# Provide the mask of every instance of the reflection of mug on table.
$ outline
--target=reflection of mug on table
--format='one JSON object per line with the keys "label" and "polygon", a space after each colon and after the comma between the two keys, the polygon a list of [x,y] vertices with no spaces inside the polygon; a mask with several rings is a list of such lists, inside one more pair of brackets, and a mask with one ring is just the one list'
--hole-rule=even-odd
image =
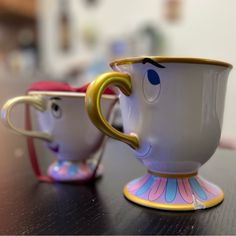
{"label": "reflection of mug on table", "polygon": [[[104,135],[94,127],[88,118],[85,107],[84,101],[87,85],[78,89],[73,88],[66,84],[54,82],[39,82],[33,84],[28,91],[27,95],[13,98],[7,101],[2,108],[2,118],[6,126],[19,133],[28,137],[29,151],[33,167],[37,176],[42,179],[39,168],[37,165],[36,155],[34,149],[32,138],[37,138],[45,140],[49,149],[56,155],[57,159],[48,169],[48,173],[51,178],[58,181],[84,181],[90,179],[97,170],[97,175],[101,175],[101,167],[99,164],[104,147]],[[10,121],[11,111],[13,107],[20,103],[24,103],[28,105],[32,105],[37,111],[37,115],[40,131],[22,130],[15,127]],[[111,110],[117,98],[109,88],[105,92],[102,98],[102,102],[103,112],[108,120],[111,114]],[[26,119],[27,121],[27,128],[30,128],[29,107],[27,107]]]}
{"label": "reflection of mug on table", "polygon": [[[223,200],[223,193],[221,189],[205,180],[197,175],[198,170],[214,153],[218,145],[221,133],[224,104],[228,74],[232,66],[227,63],[213,60],[194,58],[151,57],[149,58],[142,57],[138,58],[130,58],[112,62],[111,66],[115,72],[103,74],[90,85],[86,94],[86,105],[90,118],[99,129],[109,136],[126,143],[134,149],[136,157],[149,169],[147,174],[129,183],[124,189],[125,196],[130,200],[142,205],[157,208],[173,210],[190,210],[209,207],[217,204]],[[110,126],[103,117],[99,104],[101,94],[108,85],[115,85],[121,90],[120,103],[125,133],[121,133]]]}

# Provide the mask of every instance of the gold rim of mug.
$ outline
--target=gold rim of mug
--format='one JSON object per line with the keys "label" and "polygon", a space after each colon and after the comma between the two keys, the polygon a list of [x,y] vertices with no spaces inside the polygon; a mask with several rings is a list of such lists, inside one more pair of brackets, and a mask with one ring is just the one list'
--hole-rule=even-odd
{"label": "gold rim of mug", "polygon": [[195,172],[186,174],[168,174],[156,172],[151,170],[147,170],[148,173],[155,176],[166,178],[187,178],[192,177],[197,175],[199,173]]}
{"label": "gold rim of mug", "polygon": [[[136,203],[136,204],[151,208],[159,209],[163,210],[176,211],[188,211],[197,210],[194,206],[193,204],[169,204],[154,202],[142,199],[131,194],[128,190],[127,186],[126,185],[123,189],[123,194],[126,198],[132,202]],[[209,208],[217,205],[221,203],[224,199],[224,194],[222,190],[221,189],[221,193],[214,198],[205,202],[202,202],[203,206],[204,206],[203,209]]]}
{"label": "gold rim of mug", "polygon": [[[84,98],[86,94],[87,93],[71,92],[63,92],[59,91],[61,92],[55,91],[30,91],[29,90],[28,95],[37,95],[46,96],[63,97],[82,97]],[[116,99],[119,97],[116,95],[105,94],[101,96],[103,97],[101,98],[110,99]]]}
{"label": "gold rim of mug", "polygon": [[133,57],[115,60],[114,61],[110,63],[110,65],[112,68],[116,66],[127,64],[141,63],[144,58],[149,58],[159,63],[176,63],[203,64],[212,65],[221,66],[229,68],[233,68],[233,65],[229,63],[222,61],[204,58],[184,57],[171,57],[153,56],[143,56],[139,57]]}

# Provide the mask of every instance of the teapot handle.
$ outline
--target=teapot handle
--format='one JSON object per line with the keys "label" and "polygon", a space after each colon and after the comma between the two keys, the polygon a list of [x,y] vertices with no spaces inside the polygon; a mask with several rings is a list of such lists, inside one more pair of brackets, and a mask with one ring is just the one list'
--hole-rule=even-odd
{"label": "teapot handle", "polygon": [[49,142],[51,142],[53,138],[51,134],[46,133],[37,131],[29,131],[25,130],[15,127],[11,121],[10,116],[11,118],[11,112],[14,107],[18,104],[24,103],[32,105],[34,108],[42,112],[46,110],[46,105],[44,101],[41,96],[35,96],[27,95],[25,96],[21,96],[10,99],[4,104],[2,109],[1,112],[1,117],[3,122],[5,126],[11,129],[17,133],[22,135],[45,140]]}
{"label": "teapot handle", "polygon": [[106,87],[113,85],[117,87],[121,90],[124,95],[129,96],[132,91],[132,86],[130,76],[126,74],[118,72],[109,72],[101,75],[94,81],[90,84],[87,90],[85,99],[86,107],[89,116],[94,125],[105,134],[113,138],[123,142],[127,144],[134,149],[139,149],[139,141],[137,135],[133,133],[129,134],[122,133],[111,126],[106,120],[102,114],[101,110],[101,106],[100,102],[102,94]]}

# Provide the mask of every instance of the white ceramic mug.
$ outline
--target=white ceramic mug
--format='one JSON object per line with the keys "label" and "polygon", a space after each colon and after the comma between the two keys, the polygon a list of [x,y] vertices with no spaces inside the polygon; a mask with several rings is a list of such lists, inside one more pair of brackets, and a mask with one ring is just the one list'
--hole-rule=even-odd
{"label": "white ceramic mug", "polygon": [[[48,170],[49,176],[58,181],[82,181],[91,177],[97,165],[95,156],[101,156],[104,148],[104,135],[93,126],[88,117],[86,112],[84,100],[85,96],[84,88],[74,89],[69,86],[54,82],[40,82],[32,85],[26,96],[15,97],[7,101],[2,108],[2,119],[5,125],[18,133],[26,136],[45,140],[48,148],[56,155],[57,161],[50,166]],[[24,103],[32,105],[36,110],[40,131],[24,130],[15,127],[10,121],[12,107],[20,103]],[[102,105],[104,113],[107,119],[111,119],[111,110],[117,99],[114,94],[104,94],[102,100]],[[41,85],[46,83],[46,89]],[[101,173],[101,167],[97,170]]]}
{"label": "white ceramic mug", "polygon": [[[90,85],[87,91],[86,98],[86,105],[90,118],[97,127],[107,135],[126,143],[134,149],[136,158],[142,162],[148,170],[149,175],[168,178],[189,178],[192,176],[197,176],[198,169],[212,156],[218,146],[221,134],[227,79],[232,66],[227,63],[214,60],[195,58],[153,57],[139,57],[137,58],[129,58],[112,62],[111,66],[115,72],[103,74]],[[109,85],[116,85],[121,91],[119,97],[125,133],[121,133],[113,128],[107,123],[100,110],[99,103],[102,92]],[[163,201],[154,206],[150,199],[142,198],[129,191],[126,186],[125,194],[129,199],[141,204],[166,209],[173,209],[173,205],[179,205],[178,201],[173,200],[172,205]],[[201,203],[206,207],[213,205],[207,203],[214,198],[209,197],[206,201]],[[191,204],[186,207],[179,207],[179,209],[191,209],[195,208]],[[140,200],[148,201],[144,204],[141,203]],[[218,197],[220,193],[223,200],[222,192],[219,192]],[[166,204],[169,206],[162,206]]]}

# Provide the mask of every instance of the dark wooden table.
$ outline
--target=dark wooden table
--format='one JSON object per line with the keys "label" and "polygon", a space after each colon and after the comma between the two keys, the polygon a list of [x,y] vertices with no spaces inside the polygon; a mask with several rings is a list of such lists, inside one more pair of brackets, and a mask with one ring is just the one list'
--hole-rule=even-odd
{"label": "dark wooden table", "polygon": [[[225,193],[225,199],[223,203],[216,207],[210,209],[193,212],[172,212],[150,209],[136,205],[126,200],[122,194],[122,188],[128,181],[142,174],[146,171],[133,156],[131,150],[124,144],[110,140],[107,145],[103,161],[105,169],[104,176],[93,184],[86,186],[38,183],[32,172],[26,153],[22,153],[18,150],[13,150],[12,146],[5,143],[1,150],[0,181],[0,234],[138,234],[232,234],[236,234],[236,152],[221,150],[217,150],[214,156],[201,170],[202,175],[220,185]],[[45,168],[52,159],[42,147],[38,147],[42,164]],[[12,140],[20,147],[25,146],[25,139],[12,134]]]}

